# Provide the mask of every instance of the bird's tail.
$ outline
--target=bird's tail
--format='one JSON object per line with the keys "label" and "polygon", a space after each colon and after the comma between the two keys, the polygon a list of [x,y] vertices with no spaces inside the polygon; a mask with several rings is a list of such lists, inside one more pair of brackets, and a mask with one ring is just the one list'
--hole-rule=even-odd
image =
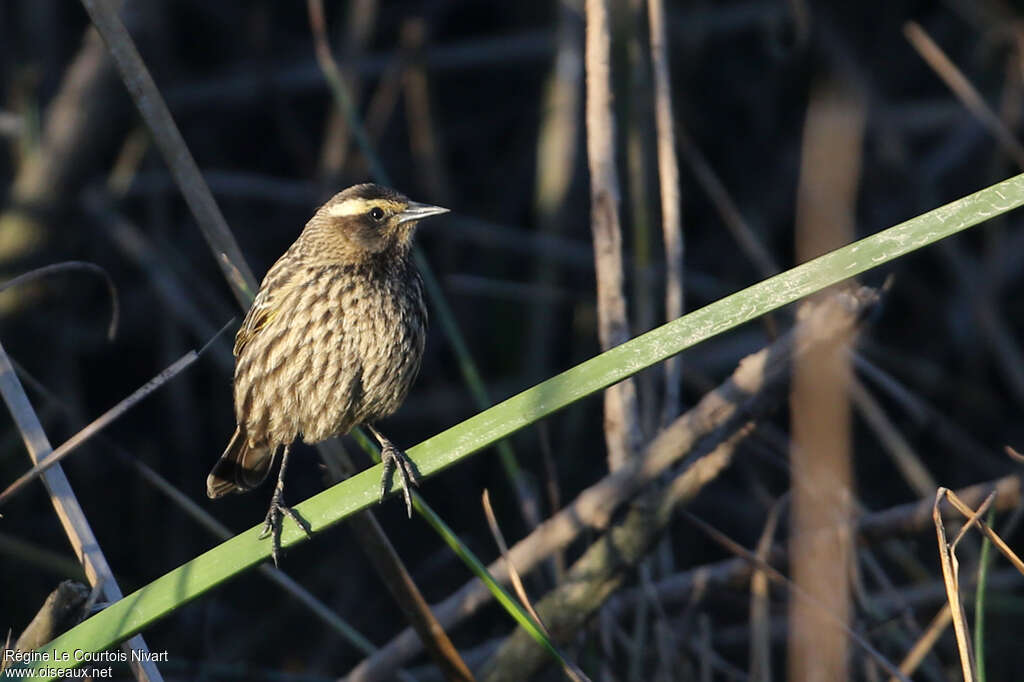
{"label": "bird's tail", "polygon": [[238,426],[226,448],[209,475],[207,481],[207,493],[209,498],[214,499],[232,492],[245,492],[259,485],[267,476],[272,465],[276,448],[258,447],[251,446],[241,428]]}

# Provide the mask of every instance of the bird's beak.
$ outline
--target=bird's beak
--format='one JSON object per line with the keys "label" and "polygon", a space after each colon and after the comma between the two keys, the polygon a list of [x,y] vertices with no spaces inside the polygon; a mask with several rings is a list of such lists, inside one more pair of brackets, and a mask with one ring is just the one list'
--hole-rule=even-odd
{"label": "bird's beak", "polygon": [[417,221],[432,216],[448,213],[449,209],[437,206],[411,201],[406,208],[398,216],[398,224],[414,221]]}

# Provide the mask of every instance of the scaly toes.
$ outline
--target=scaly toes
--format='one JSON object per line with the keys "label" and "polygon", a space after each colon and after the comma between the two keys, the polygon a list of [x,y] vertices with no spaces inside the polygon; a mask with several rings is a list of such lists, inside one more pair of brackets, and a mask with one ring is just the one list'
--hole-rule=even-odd
{"label": "scaly toes", "polygon": [[272,557],[276,567],[278,565],[281,548],[281,536],[284,515],[290,517],[305,533],[308,537],[312,537],[312,532],[309,523],[290,507],[284,504],[283,496],[275,494],[272,500],[263,525],[259,538],[263,539],[272,536]]}
{"label": "scaly toes", "polygon": [[382,500],[387,492],[390,478],[397,470],[400,480],[400,484],[405,502],[408,516],[412,516],[412,509],[411,486],[420,484],[414,466],[406,454],[393,446],[382,449],[382,461],[384,465],[384,471],[382,476],[380,496]]}

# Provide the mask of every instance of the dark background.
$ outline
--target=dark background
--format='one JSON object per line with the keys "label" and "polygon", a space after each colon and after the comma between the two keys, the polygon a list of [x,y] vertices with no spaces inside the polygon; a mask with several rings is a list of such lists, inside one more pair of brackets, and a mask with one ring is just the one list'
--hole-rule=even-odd
{"label": "dark background", "polygon": [[[570,188],[553,221],[545,225],[536,208],[538,144],[560,17],[556,3],[381,2],[364,46],[346,43],[349,3],[326,2],[329,36],[343,67],[357,76],[360,113],[378,97],[373,143],[395,186],[415,199],[449,206],[453,215],[422,225],[418,238],[445,291],[493,399],[506,397],[597,353],[586,162],[581,117]],[[793,227],[803,125],[812,83],[826,75],[851,84],[868,103],[856,226],[862,237],[990,184],[1021,170],[916,53],[902,33],[905,21],[919,21],[1016,133],[1024,94],[1019,10],[995,1],[811,3],[806,34],[792,14],[798,3],[778,2],[668,2],[674,114],[781,268],[794,265]],[[88,21],[79,3],[56,0],[0,2],[0,108],[17,123],[0,138],[0,179],[7,194],[0,234],[0,273],[7,278],[41,265],[72,259],[90,261],[108,270],[119,291],[122,318],[115,341],[105,339],[110,302],[98,278],[70,273],[0,295],[0,339],[8,353],[61,403],[27,388],[54,447],[190,349],[199,349],[239,311],[222,275],[119,80],[111,74],[80,107],[87,132],[62,151],[74,159],[28,201],[14,187],[82,43]],[[305,3],[170,0],[128,3],[123,16],[255,274],[260,278],[323,200],[343,187],[370,179],[366,163],[352,143],[340,171],[322,162],[333,105],[314,57]],[[1003,444],[1023,445],[1022,394],[1013,387],[1022,334],[1020,216],[1015,213],[861,278],[872,285],[895,273],[895,287],[864,343],[864,353],[934,407],[964,440],[954,444],[883,396],[882,403],[940,484],[954,488],[1011,473],[1018,467],[1001,453]],[[65,470],[126,594],[214,546],[217,541],[124,465],[115,449],[143,461],[237,532],[262,520],[270,489],[213,503],[205,499],[205,476],[232,432],[230,346],[236,323],[190,368],[65,461]],[[150,647],[183,664],[232,663],[327,676],[343,674],[361,657],[251,571],[144,632]],[[630,60],[630,35],[646,41],[646,14],[614,1],[615,77],[630,310],[634,335],[661,323],[663,277],[655,157],[645,156],[645,177],[631,185],[626,161],[629,130],[650,145],[650,88]],[[74,560],[41,484],[34,484],[4,508],[0,526],[0,627],[19,633]],[[376,643],[384,643],[405,623],[344,526],[287,553],[284,569]],[[760,280],[681,155],[688,310]],[[489,561],[496,553],[478,501],[488,487],[508,539],[526,532],[495,452],[486,451],[424,483],[422,493],[472,549]],[[790,485],[779,455],[752,448],[690,508],[749,548],[756,543],[769,499]],[[392,439],[407,447],[477,412],[448,344],[435,321],[419,380],[405,406],[385,424]],[[547,420],[563,502],[606,474],[600,398],[594,396]],[[425,525],[391,500],[377,514],[429,602],[440,600],[468,578],[467,570]],[[728,375],[739,359],[769,341],[768,330],[755,323],[684,353],[686,405]],[[859,500],[871,510],[916,499],[862,420],[855,418],[855,462]],[[1003,591],[989,623],[992,678],[1019,667],[1020,602]],[[679,570],[728,556],[688,525],[676,524],[671,535]],[[289,500],[299,501],[323,488],[324,474],[313,449],[301,445],[289,471]],[[717,630],[745,623],[746,592],[710,596],[695,608]],[[29,466],[23,445],[5,410],[0,413],[0,482],[11,482]],[[492,607],[451,635],[459,648],[471,648],[510,631],[508,618]],[[547,481],[536,427],[512,439],[521,464],[540,486]],[[410,63],[425,74],[429,122],[394,75]],[[938,577],[933,530],[909,538]],[[418,25],[425,33],[422,50],[401,50],[400,36]],[[722,644],[721,655],[746,670],[746,645]],[[681,637],[691,637],[696,614],[675,605]],[[416,130],[428,129],[436,154],[416,154]],[[1003,336],[980,322],[985,310],[996,311]],[[122,220],[150,255],[142,257],[116,222]],[[114,166],[125,168],[123,188],[110,188]],[[918,614],[926,623],[940,603],[932,602]],[[348,440],[345,446],[362,465],[367,458]],[[637,217],[637,201],[650,211],[646,226]],[[956,666],[949,639],[941,660]],[[640,377],[651,386],[661,375],[656,369]],[[562,25],[583,30],[579,16]]]}

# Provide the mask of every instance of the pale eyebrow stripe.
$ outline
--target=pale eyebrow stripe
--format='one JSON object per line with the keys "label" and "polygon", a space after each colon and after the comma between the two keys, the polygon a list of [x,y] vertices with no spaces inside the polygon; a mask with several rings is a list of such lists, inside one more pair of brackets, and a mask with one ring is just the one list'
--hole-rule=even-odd
{"label": "pale eyebrow stripe", "polygon": [[395,203],[385,199],[374,199],[352,198],[344,201],[339,204],[328,209],[327,214],[333,217],[339,217],[363,214],[375,207],[379,207],[385,209],[391,209]]}

